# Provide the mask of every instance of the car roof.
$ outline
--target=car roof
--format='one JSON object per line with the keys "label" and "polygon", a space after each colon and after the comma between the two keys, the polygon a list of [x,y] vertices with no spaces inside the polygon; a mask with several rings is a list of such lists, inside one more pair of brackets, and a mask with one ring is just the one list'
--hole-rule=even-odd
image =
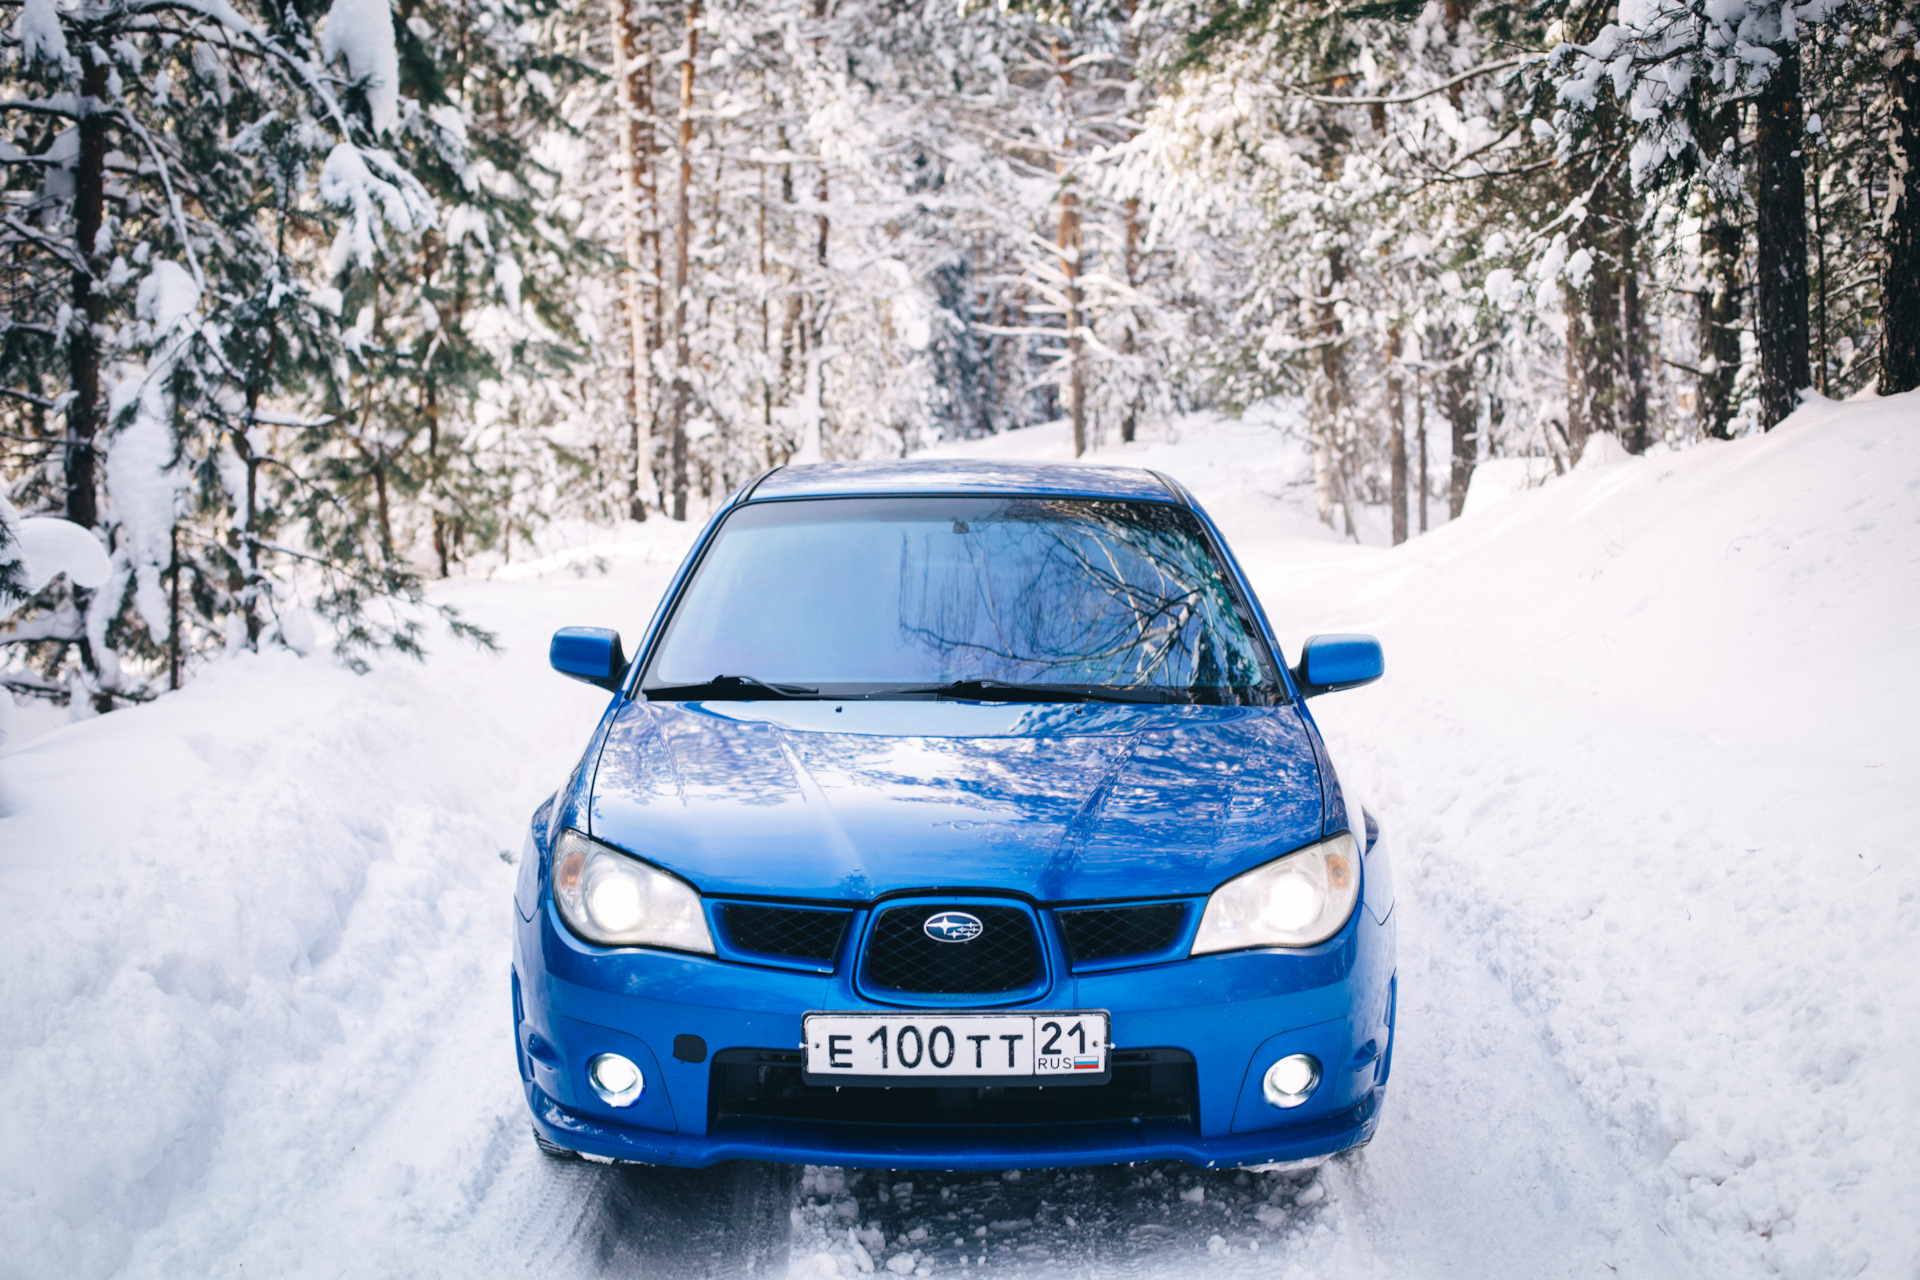
{"label": "car roof", "polygon": [[767,474],[744,496],[748,502],[815,497],[932,494],[1013,494],[1056,495],[1181,503],[1180,491],[1156,473],[1146,469],[1061,463],[1037,463],[964,460],[868,460],[783,466]]}

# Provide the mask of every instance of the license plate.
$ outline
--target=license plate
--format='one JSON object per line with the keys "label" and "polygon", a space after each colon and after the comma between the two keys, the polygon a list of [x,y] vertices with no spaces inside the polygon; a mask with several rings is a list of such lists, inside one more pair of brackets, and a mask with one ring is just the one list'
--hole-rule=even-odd
{"label": "license plate", "polygon": [[803,1079],[810,1084],[953,1084],[957,1085],[1106,1083],[1109,1077],[1109,1015],[1103,1010],[1011,1014],[985,1013],[918,1014],[810,1013],[803,1018],[804,1054]]}

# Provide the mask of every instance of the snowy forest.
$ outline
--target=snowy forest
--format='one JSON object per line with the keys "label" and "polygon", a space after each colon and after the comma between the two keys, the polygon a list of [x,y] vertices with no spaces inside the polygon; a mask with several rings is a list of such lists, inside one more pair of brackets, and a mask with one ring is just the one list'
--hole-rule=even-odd
{"label": "snowy forest", "polygon": [[1386,507],[1396,543],[1426,530],[1428,495],[1457,516],[1478,461],[1525,455],[1563,472],[1604,432],[1633,454],[1770,430],[1812,390],[1831,398],[1920,386],[1920,78],[1915,0],[1651,0],[1523,5],[1466,0],[1007,0],[216,0],[4,0],[0,343],[0,579],[7,689],[102,709],[152,698],[208,653],[313,645],[317,617],[349,660],[385,647],[416,653],[441,621],[484,646],[490,637],[424,589],[482,551],[508,554],[547,521],[686,520],[762,469],[794,460],[873,458],[1065,419],[1077,452],[1150,434],[1179,412],[1297,404],[1320,520],[1350,533],[1356,506]]}

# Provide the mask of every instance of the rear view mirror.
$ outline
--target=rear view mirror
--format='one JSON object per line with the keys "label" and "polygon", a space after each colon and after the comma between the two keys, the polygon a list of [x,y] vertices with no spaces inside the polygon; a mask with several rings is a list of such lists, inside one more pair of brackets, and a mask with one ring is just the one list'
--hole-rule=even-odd
{"label": "rear view mirror", "polygon": [[557,631],[552,638],[549,655],[550,663],[557,672],[617,693],[624,680],[628,665],[619,633],[611,629],[587,627],[566,627]]}
{"label": "rear view mirror", "polygon": [[1379,642],[1373,637],[1365,635],[1336,634],[1311,636],[1304,644],[1301,661],[1294,674],[1303,698],[1363,685],[1378,679],[1384,674],[1384,656]]}

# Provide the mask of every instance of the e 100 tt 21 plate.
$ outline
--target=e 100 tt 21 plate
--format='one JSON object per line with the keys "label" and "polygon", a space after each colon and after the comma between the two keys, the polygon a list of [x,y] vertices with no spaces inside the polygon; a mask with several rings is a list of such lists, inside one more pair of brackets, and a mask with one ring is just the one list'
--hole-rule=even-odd
{"label": "e 100 tt 21 plate", "polygon": [[803,1019],[803,1080],[809,1084],[883,1086],[977,1086],[1097,1084],[1109,1081],[1109,1014],[1101,1009],[1026,1013],[807,1013]]}

